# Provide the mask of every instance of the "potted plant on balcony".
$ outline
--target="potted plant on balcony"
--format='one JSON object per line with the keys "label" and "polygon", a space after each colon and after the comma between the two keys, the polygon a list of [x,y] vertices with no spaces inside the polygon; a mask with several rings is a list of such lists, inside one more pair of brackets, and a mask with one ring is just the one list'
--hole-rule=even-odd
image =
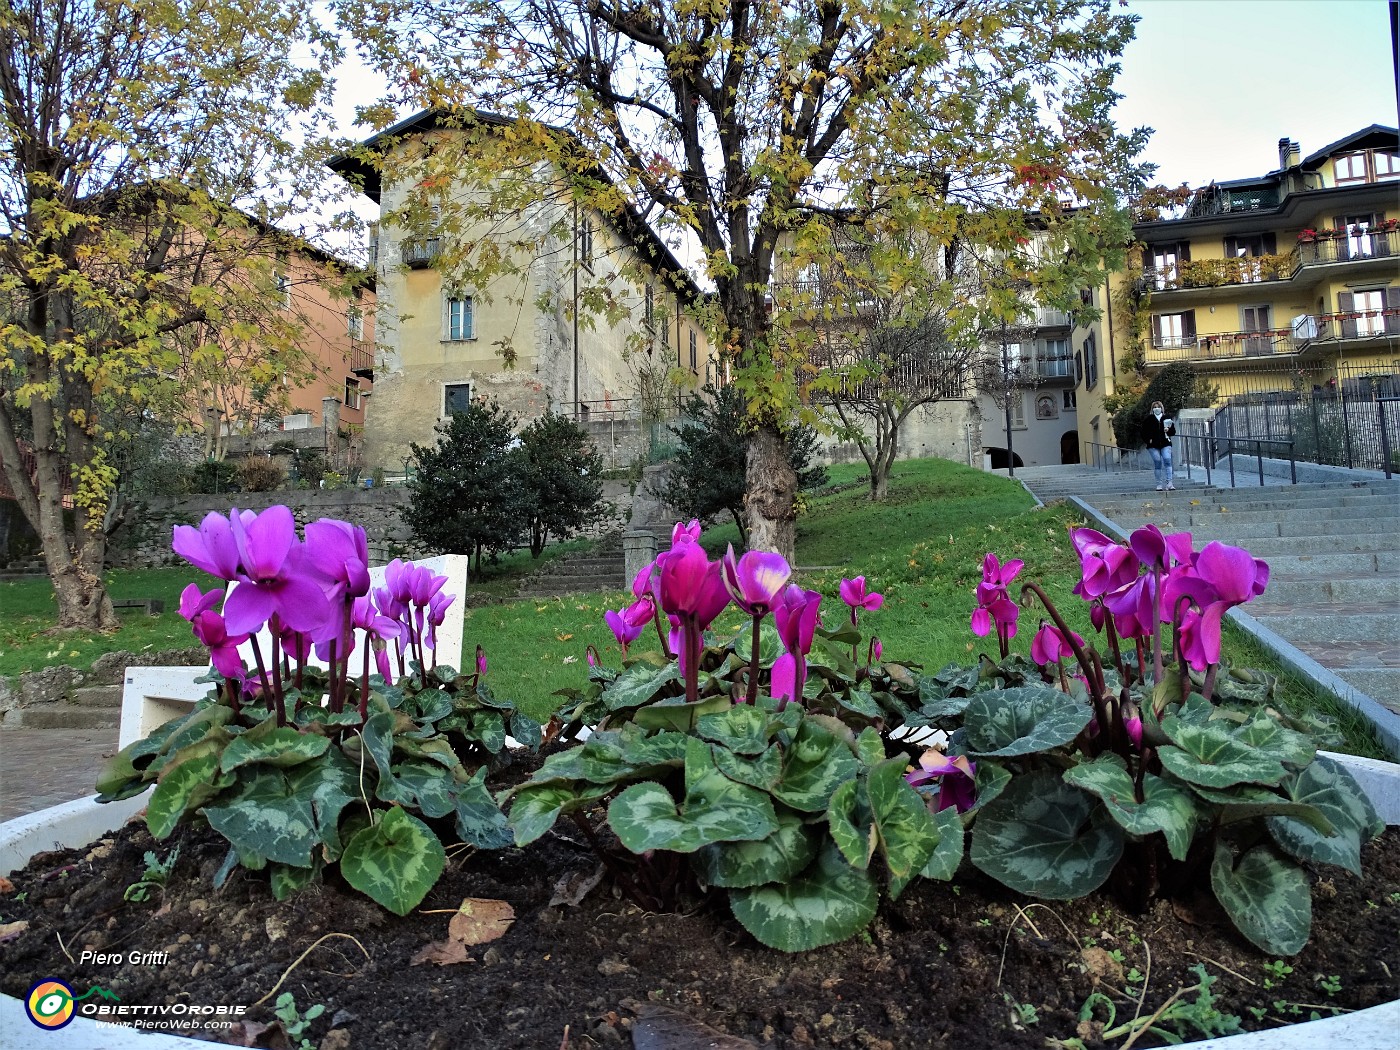
{"label": "potted plant on balcony", "polygon": [[1305,228],[1298,233],[1297,238],[1298,243],[1312,243],[1316,241],[1318,235],[1316,230],[1312,228]]}

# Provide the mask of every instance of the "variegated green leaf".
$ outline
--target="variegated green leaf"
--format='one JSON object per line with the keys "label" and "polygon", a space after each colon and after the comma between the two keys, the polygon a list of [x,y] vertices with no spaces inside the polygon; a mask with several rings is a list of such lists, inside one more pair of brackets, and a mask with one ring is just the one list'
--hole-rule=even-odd
{"label": "variegated green leaf", "polygon": [[236,794],[216,806],[206,806],[202,812],[211,826],[240,850],[240,859],[244,851],[287,864],[303,867],[311,865],[311,851],[320,839],[310,796],[299,792],[293,787],[286,773],[271,767],[256,767],[242,774],[242,782]]}
{"label": "variegated green leaf", "polygon": [[901,757],[883,762],[870,771],[867,781],[868,796],[890,880],[889,891],[892,899],[897,899],[906,885],[924,867],[937,845],[937,831],[933,820],[923,800],[904,779],[905,759]]}
{"label": "variegated green leaf", "polygon": [[853,778],[841,784],[833,794],[826,811],[826,817],[831,837],[847,862],[860,871],[867,868],[878,844],[878,834],[871,811],[865,782],[858,778]]}
{"label": "variegated green leaf", "polygon": [[484,785],[487,771],[484,766],[465,784],[458,787],[454,794],[457,831],[464,841],[482,849],[504,848],[512,843],[514,837],[509,822]]}
{"label": "variegated green leaf", "polygon": [[653,701],[680,681],[679,666],[670,662],[659,668],[644,662],[638,662],[624,670],[607,688],[603,694],[603,700],[610,712],[640,707]]}
{"label": "variegated green leaf", "polygon": [[606,796],[612,789],[612,785],[575,784],[564,782],[550,782],[542,784],[527,784],[514,791],[508,820],[518,846],[524,846],[538,839],[552,828],[559,816],[584,807]]}
{"label": "variegated green leaf", "polygon": [[1087,726],[1092,714],[1090,707],[1077,701],[1058,690],[1043,686],[1021,686],[979,693],[963,712],[966,748],[970,755],[1008,757],[1031,754],[1069,743]]}
{"label": "variegated green leaf", "polygon": [[707,885],[732,888],[742,888],[789,881],[805,868],[816,854],[820,836],[816,830],[807,826],[799,816],[789,811],[777,813],[778,829],[766,838],[757,841],[716,843],[704,847],[695,853],[692,862],[697,873]]}
{"label": "variegated green leaf", "polygon": [[1160,832],[1165,836],[1171,854],[1177,861],[1184,861],[1192,843],[1200,815],[1194,794],[1185,787],[1149,773],[1143,777],[1143,801],[1137,801],[1135,785],[1123,759],[1114,753],[1105,753],[1093,761],[1068,769],[1063,776],[1063,780],[1099,798],[1120,827],[1137,837]]}
{"label": "variegated green leaf", "polygon": [[828,844],[815,863],[790,881],[731,891],[731,907],[738,921],[761,943],[781,951],[800,952],[842,941],[856,934],[875,917],[878,901],[877,888],[871,876],[850,866],[833,844]]}
{"label": "variegated green leaf", "polygon": [[725,711],[701,717],[696,724],[696,732],[703,739],[724,745],[726,749],[739,755],[753,756],[762,753],[768,746],[770,734],[768,714],[755,707],[731,704]]}
{"label": "variegated green leaf", "polygon": [[336,860],[342,848],[338,825],[341,814],[347,805],[360,800],[359,770],[338,748],[331,748],[321,759],[292,768],[287,775],[290,791],[297,796],[310,801],[318,834],[328,860]]}
{"label": "variegated green leaf", "polygon": [[1014,778],[1001,795],[981,811],[973,827],[970,858],[978,868],[1015,891],[1049,899],[1073,899],[1097,889],[1106,880],[1122,853],[1123,833],[1107,815],[1101,804],[1051,771],[1041,770]]}
{"label": "variegated green leaf", "polygon": [[269,865],[271,889],[276,900],[284,901],[309,885],[319,873],[319,864],[304,868],[277,863]]}
{"label": "variegated green leaf", "polygon": [[184,815],[197,809],[233,782],[232,775],[221,775],[219,771],[220,755],[227,744],[227,735],[217,728],[208,736],[174,753],[165,766],[147,807],[146,817],[148,828],[155,839],[162,840],[172,833]]}
{"label": "variegated green leaf", "polygon": [[1282,956],[1296,954],[1306,944],[1311,928],[1311,895],[1307,876],[1297,864],[1281,856],[1269,845],[1258,846],[1244,855],[1237,864],[1228,845],[1218,841],[1211,872],[1212,887],[1217,898],[1240,932],[1268,955]]}
{"label": "variegated green leaf", "polygon": [[855,776],[859,768],[859,761],[837,734],[819,722],[818,717],[808,716],[800,723],[794,741],[785,748],[782,779],[772,792],[775,798],[794,809],[804,812],[820,812],[825,809],[833,793],[841,783]]}
{"label": "variegated green leaf", "polygon": [[1332,825],[1332,834],[1322,834],[1315,828],[1290,816],[1271,816],[1268,821],[1268,827],[1275,840],[1290,854],[1305,861],[1334,864],[1361,876],[1360,855],[1361,846],[1381,823],[1369,798],[1345,766],[1325,756],[1318,756],[1312,764],[1285,779],[1281,786],[1293,801],[1311,806],[1320,811]]}
{"label": "variegated green leaf", "polygon": [[350,884],[396,914],[404,916],[420,903],[440,877],[445,866],[445,854],[441,842],[424,823],[397,806],[388,811],[377,823],[358,832],[348,841],[340,862],[342,874]]}
{"label": "variegated green leaf", "polygon": [[312,733],[304,733],[290,727],[277,727],[271,721],[233,739],[224,750],[221,765],[226,773],[243,766],[257,763],[283,768],[294,766],[324,754],[330,744],[329,738]]}
{"label": "variegated green leaf", "polygon": [[938,837],[938,844],[921,872],[923,877],[942,881],[952,880],[963,858],[965,846],[965,830],[960,816],[955,808],[947,807],[932,814]]}
{"label": "variegated green leaf", "polygon": [[451,774],[441,766],[434,763],[416,759],[397,763],[391,769],[390,776],[379,779],[377,795],[381,800],[415,806],[428,818],[441,818],[455,809],[454,790],[457,785]]}
{"label": "variegated green leaf", "polygon": [[1237,738],[1225,722],[1219,721],[1204,725],[1191,723],[1174,716],[1163,720],[1162,729],[1174,746],[1162,746],[1157,753],[1164,768],[1182,780],[1209,788],[1223,788],[1242,783],[1277,784],[1287,773],[1278,756],[1257,750]]}

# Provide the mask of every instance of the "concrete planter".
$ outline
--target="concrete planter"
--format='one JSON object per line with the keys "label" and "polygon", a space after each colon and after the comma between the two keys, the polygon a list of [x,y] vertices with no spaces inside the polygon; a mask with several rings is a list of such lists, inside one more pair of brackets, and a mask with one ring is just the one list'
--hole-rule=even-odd
{"label": "concrete planter", "polygon": [[[46,850],[80,847],[119,827],[145,806],[145,794],[116,803],[100,805],[88,797],[0,824],[0,876],[23,867],[33,855]],[[1362,1011],[1267,1031],[1184,1044],[1187,1050],[1315,1050],[1318,1045],[1345,1045],[1351,1050],[1388,1050],[1395,1046],[1396,1033],[1400,1031],[1400,999]],[[170,1050],[215,1044],[189,1038],[118,1028],[97,1028],[96,1022],[79,1016],[63,1029],[61,1044],[66,1050]],[[1400,765],[1332,753],[1350,769],[1388,825],[1400,825]],[[28,1020],[23,1002],[0,994],[0,1047],[39,1047],[46,1036]],[[33,976],[63,979],[63,974],[42,974]]]}

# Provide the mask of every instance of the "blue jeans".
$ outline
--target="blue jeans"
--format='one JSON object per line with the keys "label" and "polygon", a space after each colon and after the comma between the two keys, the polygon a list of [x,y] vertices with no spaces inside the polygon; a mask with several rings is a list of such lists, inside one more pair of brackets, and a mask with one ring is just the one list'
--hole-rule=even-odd
{"label": "blue jeans", "polygon": [[1172,484],[1173,480],[1172,453],[1171,445],[1164,448],[1149,448],[1148,450],[1153,462],[1155,480],[1159,486]]}

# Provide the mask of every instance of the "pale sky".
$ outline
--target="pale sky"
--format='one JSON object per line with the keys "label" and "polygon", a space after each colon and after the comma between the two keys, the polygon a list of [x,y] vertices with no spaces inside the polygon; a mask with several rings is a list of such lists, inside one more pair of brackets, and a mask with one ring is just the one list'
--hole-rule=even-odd
{"label": "pale sky", "polygon": [[1139,16],[1135,39],[1124,53],[1117,91],[1124,96],[1114,116],[1120,127],[1149,126],[1156,130],[1143,157],[1159,166],[1157,180],[1172,187],[1184,181],[1192,185],[1261,175],[1278,167],[1277,141],[1285,136],[1300,143],[1303,157],[1369,124],[1398,125],[1387,0],[1129,0],[1128,10]]}

